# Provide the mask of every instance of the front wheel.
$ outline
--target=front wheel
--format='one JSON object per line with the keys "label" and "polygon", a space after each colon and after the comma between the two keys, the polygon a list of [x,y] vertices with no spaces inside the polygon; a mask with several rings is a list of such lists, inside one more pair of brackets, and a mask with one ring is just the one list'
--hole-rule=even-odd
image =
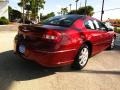
{"label": "front wheel", "polygon": [[89,55],[89,49],[87,45],[83,45],[80,49],[71,67],[76,70],[78,70],[84,68],[88,61]]}
{"label": "front wheel", "polygon": [[108,46],[108,50],[110,50],[114,48],[115,44],[115,38],[113,38],[109,47]]}

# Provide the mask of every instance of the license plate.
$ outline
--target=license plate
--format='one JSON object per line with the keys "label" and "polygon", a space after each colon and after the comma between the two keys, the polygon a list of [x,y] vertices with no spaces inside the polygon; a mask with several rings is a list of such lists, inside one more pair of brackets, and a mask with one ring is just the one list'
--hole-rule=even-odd
{"label": "license plate", "polygon": [[19,48],[19,52],[24,54],[25,52],[25,46],[24,45],[20,45]]}

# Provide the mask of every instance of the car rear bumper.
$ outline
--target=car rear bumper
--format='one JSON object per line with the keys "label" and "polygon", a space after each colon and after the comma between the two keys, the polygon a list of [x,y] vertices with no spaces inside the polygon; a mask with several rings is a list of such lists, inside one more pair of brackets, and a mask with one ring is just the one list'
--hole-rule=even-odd
{"label": "car rear bumper", "polygon": [[29,48],[26,48],[25,52],[23,54],[19,52],[18,48],[19,46],[18,44],[17,46],[15,42],[14,48],[14,52],[18,55],[28,60],[31,60],[37,62],[37,63],[43,65],[41,66],[50,67],[54,67],[63,66],[69,64],[71,64],[73,61],[77,51],[76,50],[76,49],[65,50],[57,51],[49,52],[47,51],[33,50]]}

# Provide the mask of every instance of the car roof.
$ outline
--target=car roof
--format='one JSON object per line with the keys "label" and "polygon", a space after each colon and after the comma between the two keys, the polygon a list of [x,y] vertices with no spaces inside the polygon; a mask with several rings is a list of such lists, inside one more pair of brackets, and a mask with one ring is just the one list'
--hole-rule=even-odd
{"label": "car roof", "polygon": [[63,15],[59,17],[66,17],[75,18],[76,20],[79,19],[85,20],[88,19],[101,21],[93,17],[85,15],[72,14],[67,14],[69,15]]}
{"label": "car roof", "polygon": [[89,16],[83,15],[73,14],[69,14],[67,15],[55,16],[58,17],[64,17],[73,18],[77,20],[78,19],[87,19],[85,18]]}

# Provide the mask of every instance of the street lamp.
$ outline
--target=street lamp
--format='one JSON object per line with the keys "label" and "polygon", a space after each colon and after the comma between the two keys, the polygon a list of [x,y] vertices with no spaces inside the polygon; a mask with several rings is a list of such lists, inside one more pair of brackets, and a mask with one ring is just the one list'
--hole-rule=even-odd
{"label": "street lamp", "polygon": [[81,7],[81,2],[80,4],[80,9]]}
{"label": "street lamp", "polygon": [[77,12],[77,4],[79,0],[74,1],[76,2],[76,14]]}
{"label": "street lamp", "polygon": [[24,13],[25,9],[25,0],[23,0],[23,24],[25,24],[25,11]]}
{"label": "street lamp", "polygon": [[104,11],[104,0],[102,1],[102,5],[101,16],[101,20],[102,22]]}
{"label": "street lamp", "polygon": [[71,12],[71,8],[72,4],[69,4],[70,8],[70,12]]}

